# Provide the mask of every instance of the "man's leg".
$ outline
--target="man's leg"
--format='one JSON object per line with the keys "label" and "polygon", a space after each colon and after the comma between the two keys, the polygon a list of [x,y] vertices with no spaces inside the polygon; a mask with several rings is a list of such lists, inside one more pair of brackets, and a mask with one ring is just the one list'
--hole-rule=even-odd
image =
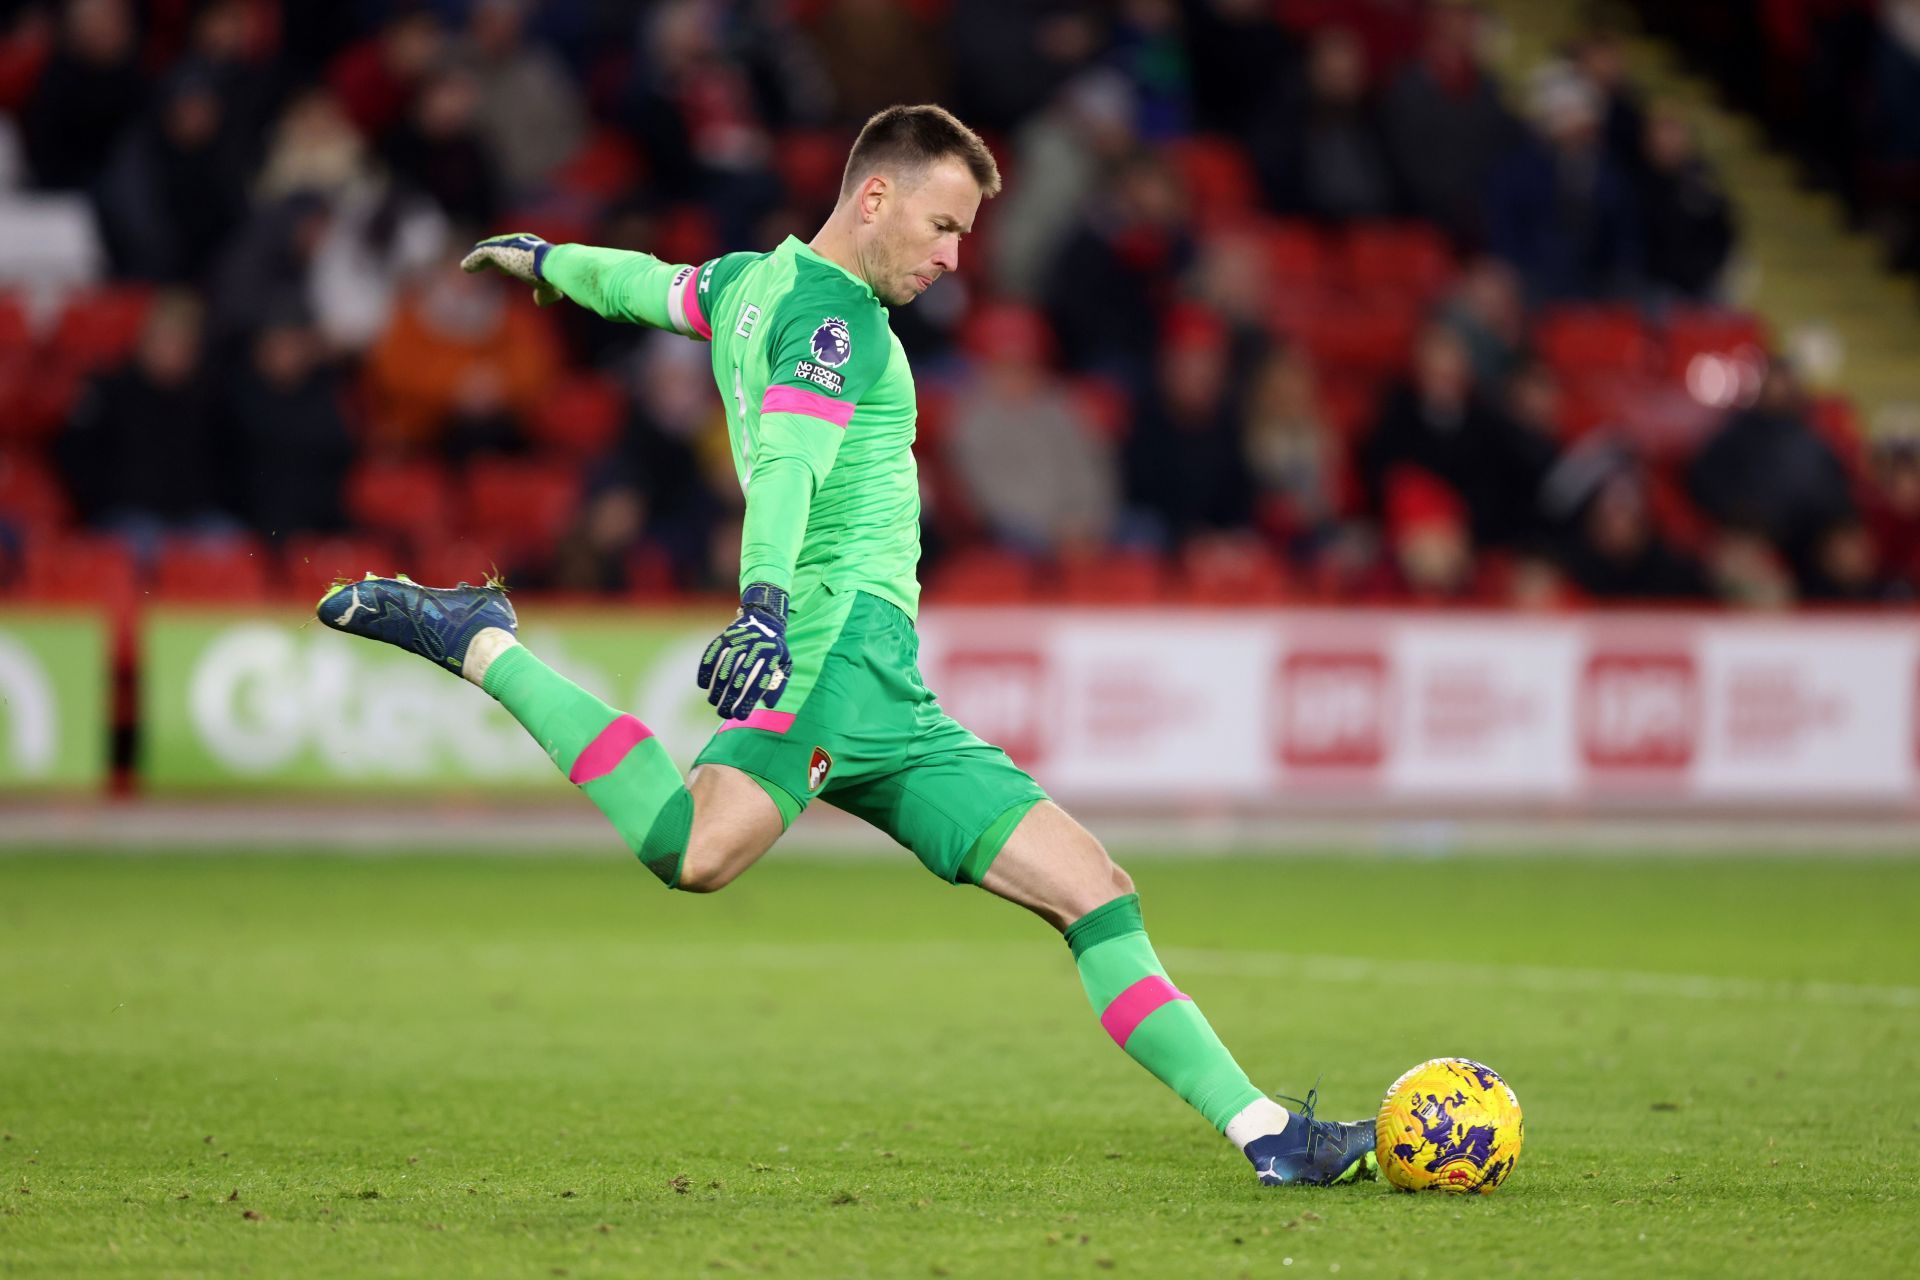
{"label": "man's leg", "polygon": [[1327,1182],[1371,1175],[1372,1123],[1344,1125],[1290,1112],[1253,1085],[1192,1000],[1173,985],[1150,944],[1132,882],[1093,836],[1051,801],[1041,801],[1025,814],[987,868],[980,884],[994,894],[1028,908],[1062,931],[1072,951],[1086,993],[1104,1029],[1117,1045],[1185,1100],[1249,1157],[1263,1182]]}
{"label": "man's leg", "polygon": [[527,728],[557,766],[597,806],[643,863],[669,887],[707,893],[723,887],[771,848],[785,828],[782,815],[762,787],[743,771],[720,765],[702,766],[688,786],[654,733],[632,715],[621,713],[547,666],[515,640],[478,670],[476,682]]}
{"label": "man's leg", "polygon": [[315,612],[329,627],[401,647],[467,679],[498,700],[531,734],[566,778],[583,790],[648,869],[669,886],[705,893],[722,887],[766,852],[781,834],[788,819],[758,782],[742,771],[717,765],[698,769],[691,790],[651,729],[635,717],[618,711],[548,667],[516,639],[517,619],[503,592],[491,587],[425,588],[404,579],[371,578],[339,585],[321,600]]}

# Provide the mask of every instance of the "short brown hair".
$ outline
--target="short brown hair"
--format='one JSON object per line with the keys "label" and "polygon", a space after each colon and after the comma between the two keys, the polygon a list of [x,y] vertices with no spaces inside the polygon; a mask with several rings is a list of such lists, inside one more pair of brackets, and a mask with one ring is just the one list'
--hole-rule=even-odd
{"label": "short brown hair", "polygon": [[857,183],[877,170],[916,171],[944,158],[957,158],[965,164],[985,197],[994,197],[1002,188],[996,161],[982,139],[946,109],[936,105],[893,105],[873,115],[864,125],[850,153],[843,177],[841,196],[849,195]]}

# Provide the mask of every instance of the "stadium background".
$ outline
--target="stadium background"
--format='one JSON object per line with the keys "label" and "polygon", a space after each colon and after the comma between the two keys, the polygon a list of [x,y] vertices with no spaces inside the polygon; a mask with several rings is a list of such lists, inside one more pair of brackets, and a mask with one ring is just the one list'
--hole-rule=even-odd
{"label": "stadium background", "polygon": [[[403,710],[327,701],[387,668],[295,627],[291,605],[366,567],[448,582],[500,569],[555,634],[593,651],[588,683],[661,717],[686,700],[655,668],[678,659],[732,590],[741,502],[699,347],[606,324],[452,269],[466,243],[503,227],[695,260],[817,226],[857,123],[893,99],[946,100],[989,135],[1009,180],[938,295],[893,317],[919,376],[930,672],[949,703],[1077,800],[1113,793],[1172,810],[1286,799],[1744,805],[1759,800],[1908,811],[1920,789],[1920,651],[1903,625],[1920,581],[1920,442],[1914,336],[1915,7],[1905,3],[1644,6],[1472,5],[1399,0],[1022,5],[965,3],[291,5],[91,2],[12,5],[0,60],[0,587],[13,711],[0,785],[147,791],[540,781],[538,752],[472,731],[453,690],[393,668]],[[1127,643],[1089,654],[1083,608],[1139,608]],[[1180,608],[1246,609],[1239,649]],[[705,730],[694,702],[671,739],[689,754]],[[1255,668],[1245,690],[1203,676],[1232,661]],[[949,609],[1044,605],[1065,613],[982,616]]]}

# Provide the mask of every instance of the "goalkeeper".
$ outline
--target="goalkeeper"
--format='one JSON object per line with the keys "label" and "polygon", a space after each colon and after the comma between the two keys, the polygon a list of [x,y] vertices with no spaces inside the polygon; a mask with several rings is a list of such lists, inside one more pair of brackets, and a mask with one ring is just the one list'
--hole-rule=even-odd
{"label": "goalkeeper", "polygon": [[318,604],[319,618],[336,629],[398,645],[455,671],[501,702],[599,809],[648,869],[672,889],[718,891],[758,860],[815,798],[875,824],[946,882],[974,884],[1035,912],[1063,931],[1103,1030],[1244,1152],[1263,1183],[1343,1183],[1373,1173],[1373,1126],[1314,1119],[1311,1092],[1297,1115],[1255,1088],[1192,1001],[1173,986],[1150,945],[1132,883],[1097,841],[1006,756],[949,717],[920,679],[915,629],[919,517],[913,375],[887,317],[958,267],[961,239],[1001,182],[991,153],[975,134],[939,106],[894,107],[871,118],[850,152],[837,207],[810,244],[791,237],[769,253],[731,253],[700,265],[671,265],[644,254],[507,236],[481,242],[462,264],[467,271],[499,270],[532,287],[543,305],[566,297],[610,320],[649,325],[708,342],[745,503],[738,616],[708,647],[697,675],[722,721],[685,782],[651,729],[563,678],[517,640],[514,611],[495,587],[424,588],[400,577],[339,585]]}

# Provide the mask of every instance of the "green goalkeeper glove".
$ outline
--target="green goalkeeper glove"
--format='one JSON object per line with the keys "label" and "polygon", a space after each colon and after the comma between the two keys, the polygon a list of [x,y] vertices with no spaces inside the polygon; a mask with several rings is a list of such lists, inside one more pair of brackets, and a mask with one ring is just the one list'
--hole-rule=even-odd
{"label": "green goalkeeper glove", "polygon": [[534,287],[534,301],[542,308],[562,300],[563,295],[559,289],[545,280],[541,272],[544,259],[553,246],[539,237],[525,233],[515,233],[482,240],[462,259],[461,269],[470,274],[492,269]]}

